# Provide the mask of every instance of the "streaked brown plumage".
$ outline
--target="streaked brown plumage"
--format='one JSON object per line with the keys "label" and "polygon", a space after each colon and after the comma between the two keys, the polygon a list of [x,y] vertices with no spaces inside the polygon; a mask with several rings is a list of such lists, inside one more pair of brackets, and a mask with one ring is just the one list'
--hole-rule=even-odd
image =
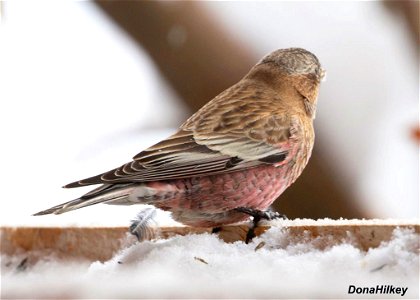
{"label": "streaked brown plumage", "polygon": [[[186,121],[174,135],[137,154],[132,161],[114,170],[69,184],[64,187],[74,187],[96,184],[103,184],[101,186],[78,199],[54,207],[37,214],[60,213],[101,202],[109,204],[126,204],[147,203],[172,211],[175,219],[186,224],[196,226],[216,226],[246,219],[244,215],[234,210],[238,206],[256,209],[266,209],[302,172],[310,157],[314,141],[313,123],[320,80],[324,75],[318,60],[312,53],[300,48],[289,48],[275,51],[265,57],[240,81],[214,98]],[[233,188],[241,185],[241,180],[252,185],[259,193]]]}

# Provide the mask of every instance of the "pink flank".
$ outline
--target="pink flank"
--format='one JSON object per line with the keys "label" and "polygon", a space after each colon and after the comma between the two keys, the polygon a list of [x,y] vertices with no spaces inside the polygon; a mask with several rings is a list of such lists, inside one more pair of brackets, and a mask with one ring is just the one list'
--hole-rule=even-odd
{"label": "pink flank", "polygon": [[[153,189],[155,194],[146,201],[161,209],[171,211],[175,220],[187,225],[199,227],[214,227],[246,220],[250,216],[232,210],[238,207],[247,207],[262,210],[266,210],[276,199],[292,182],[287,174],[288,168],[277,168],[273,166],[263,166],[241,171],[217,175],[146,183],[146,186]],[[145,199],[139,198],[139,200],[144,203]]]}

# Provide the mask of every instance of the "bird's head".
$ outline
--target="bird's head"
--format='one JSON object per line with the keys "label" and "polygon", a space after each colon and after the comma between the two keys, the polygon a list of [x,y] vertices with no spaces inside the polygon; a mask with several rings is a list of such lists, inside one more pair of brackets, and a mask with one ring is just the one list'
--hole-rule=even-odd
{"label": "bird's head", "polygon": [[[305,109],[308,115],[313,118],[315,117],[316,105],[320,82],[325,78],[325,72],[321,67],[321,65],[318,59],[313,53],[301,48],[289,48],[285,49],[279,49],[265,56],[255,67],[271,66],[273,71],[273,66],[280,74],[284,74],[289,80],[285,84],[294,86],[293,87],[302,97]],[[281,77],[280,81],[284,81],[284,77]]]}
{"label": "bird's head", "polygon": [[272,63],[276,64],[282,71],[290,75],[307,75],[315,79],[319,82],[323,79],[325,75],[325,71],[321,67],[320,63],[317,57],[312,53],[302,48],[288,48],[286,49],[280,49],[273,52],[267,55],[261,60],[259,64]]}

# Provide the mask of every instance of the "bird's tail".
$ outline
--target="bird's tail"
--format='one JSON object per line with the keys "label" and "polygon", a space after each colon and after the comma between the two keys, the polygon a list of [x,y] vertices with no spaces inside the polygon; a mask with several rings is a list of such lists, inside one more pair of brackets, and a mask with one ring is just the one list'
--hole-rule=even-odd
{"label": "bird's tail", "polygon": [[61,204],[39,212],[34,214],[34,216],[44,215],[49,214],[59,214],[63,213],[84,207],[100,203],[113,204],[121,204],[126,205],[137,204],[130,201],[129,197],[133,190],[140,186],[132,184],[120,184],[114,185],[108,184],[104,184],[79,198]]}

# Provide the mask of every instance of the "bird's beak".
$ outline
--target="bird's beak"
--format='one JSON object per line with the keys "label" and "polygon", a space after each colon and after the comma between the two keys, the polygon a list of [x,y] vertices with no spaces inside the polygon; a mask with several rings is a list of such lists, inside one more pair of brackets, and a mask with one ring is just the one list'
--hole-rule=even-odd
{"label": "bird's beak", "polygon": [[327,81],[326,80],[326,70],[322,69],[321,70],[321,82]]}

